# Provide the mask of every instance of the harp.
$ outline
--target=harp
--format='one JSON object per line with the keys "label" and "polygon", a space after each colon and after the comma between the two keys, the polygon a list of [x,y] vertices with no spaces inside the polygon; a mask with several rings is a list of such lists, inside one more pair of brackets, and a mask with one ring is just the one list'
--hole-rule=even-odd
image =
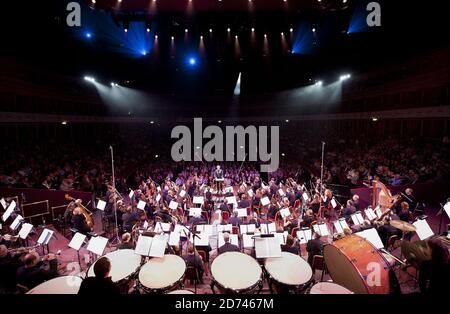
{"label": "harp", "polygon": [[391,208],[394,203],[395,199],[392,195],[389,189],[382,183],[378,181],[374,180],[373,183],[372,204],[372,208],[376,208],[378,205],[383,213]]}

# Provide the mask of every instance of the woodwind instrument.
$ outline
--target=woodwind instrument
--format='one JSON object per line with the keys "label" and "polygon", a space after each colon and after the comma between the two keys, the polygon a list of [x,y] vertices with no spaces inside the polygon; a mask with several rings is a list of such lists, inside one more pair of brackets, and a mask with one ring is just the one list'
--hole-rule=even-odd
{"label": "woodwind instrument", "polygon": [[[85,218],[86,220],[87,225],[92,229],[94,225],[94,221],[92,216],[92,212],[88,210],[85,206],[80,203],[80,204],[78,207]],[[75,202],[77,200],[68,194],[65,194],[65,199],[68,200]]]}

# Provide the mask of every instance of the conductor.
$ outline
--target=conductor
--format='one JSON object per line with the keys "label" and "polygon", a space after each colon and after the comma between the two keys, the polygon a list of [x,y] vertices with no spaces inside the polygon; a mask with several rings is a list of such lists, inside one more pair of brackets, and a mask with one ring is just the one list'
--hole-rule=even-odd
{"label": "conductor", "polygon": [[223,187],[224,178],[223,171],[220,167],[220,165],[217,165],[216,169],[214,173],[215,180],[216,182],[216,186],[217,192],[218,192],[222,193]]}

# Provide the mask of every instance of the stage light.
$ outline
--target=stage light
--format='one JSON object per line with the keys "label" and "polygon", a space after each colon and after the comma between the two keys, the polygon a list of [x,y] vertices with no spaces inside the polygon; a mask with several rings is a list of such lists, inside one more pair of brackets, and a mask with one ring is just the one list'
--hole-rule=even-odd
{"label": "stage light", "polygon": [[146,29],[148,33],[151,31],[150,28],[148,28]]}
{"label": "stage light", "polygon": [[128,29],[126,28],[124,28],[124,32],[127,33],[128,31]]}
{"label": "stage light", "polygon": [[155,158],[159,158],[159,155],[157,154],[156,153]]}
{"label": "stage light", "polygon": [[92,33],[90,32],[86,32],[85,35],[86,38],[91,39],[92,37]]}
{"label": "stage light", "polygon": [[235,35],[235,39],[238,39],[238,35]]}
{"label": "stage light", "polygon": [[377,122],[378,120],[378,118],[377,117],[373,117],[370,119],[374,122]]}
{"label": "stage light", "polygon": [[159,39],[158,38],[158,35],[155,35],[155,40]]}
{"label": "stage light", "polygon": [[320,80],[316,82],[315,84],[316,86],[320,86],[324,83]]}
{"label": "stage light", "polygon": [[256,30],[253,28],[251,28],[251,31],[254,32]]}
{"label": "stage light", "polygon": [[267,38],[267,34],[264,34],[264,37]]}
{"label": "stage light", "polygon": [[84,79],[85,80],[91,82],[95,82],[95,78],[89,76],[85,76]]}
{"label": "stage light", "polygon": [[154,124],[154,121],[150,121],[150,124]]}
{"label": "stage light", "polygon": [[174,40],[174,36],[171,36],[171,40]]}
{"label": "stage light", "polygon": [[147,53],[145,50],[141,50],[141,55],[145,56]]}
{"label": "stage light", "polygon": [[227,28],[227,32],[230,32],[232,30],[229,28]]}
{"label": "stage light", "polygon": [[96,2],[96,0],[91,0],[92,4],[95,4]]}
{"label": "stage light", "polygon": [[285,154],[284,153],[281,154],[284,158]]}
{"label": "stage light", "polygon": [[188,33],[188,29],[186,27],[185,32],[186,33]]}
{"label": "stage light", "polygon": [[112,82],[109,84],[113,87],[116,87],[120,85],[116,84],[118,83]]}
{"label": "stage light", "polygon": [[223,122],[220,120],[218,120],[219,125],[221,123]]}
{"label": "stage light", "polygon": [[315,32],[317,30],[314,28],[312,28],[312,32]]}
{"label": "stage light", "polygon": [[287,123],[290,121],[287,119],[284,121]]}
{"label": "stage light", "polygon": [[212,33],[214,31],[211,29],[209,29],[209,32]]}
{"label": "stage light", "polygon": [[189,57],[188,63],[189,61],[189,65],[193,66],[197,64],[197,60],[195,58],[191,57],[190,59]]}
{"label": "stage light", "polygon": [[346,75],[341,75],[340,77],[340,81],[342,81],[350,78],[352,76],[349,74],[344,74]]}
{"label": "stage light", "polygon": [[62,125],[66,125],[67,123],[67,121],[62,121],[61,123]]}
{"label": "stage light", "polygon": [[290,32],[292,33],[293,32],[293,28],[290,28]]}

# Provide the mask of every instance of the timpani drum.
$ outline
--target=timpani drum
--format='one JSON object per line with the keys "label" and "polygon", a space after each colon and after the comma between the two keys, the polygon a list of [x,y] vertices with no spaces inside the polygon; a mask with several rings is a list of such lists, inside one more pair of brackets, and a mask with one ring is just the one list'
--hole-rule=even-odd
{"label": "timpani drum", "polygon": [[311,266],[302,258],[298,255],[288,252],[282,252],[281,257],[267,258],[264,265],[266,270],[269,275],[269,282],[271,286],[274,282],[277,292],[280,292],[293,289],[298,290],[305,286],[312,278],[313,274]]}
{"label": "timpani drum", "polygon": [[171,255],[167,254],[160,258],[154,257],[141,267],[138,277],[140,289],[147,293],[164,293],[182,287],[182,281],[186,268],[186,264],[183,258],[177,255]]}
{"label": "timpani drum", "polygon": [[368,241],[356,235],[351,235],[336,241],[332,244],[326,245],[323,253],[327,269],[334,282],[346,288],[355,293],[362,294],[387,294],[390,292],[389,265],[381,253]]}
{"label": "timpani drum", "polygon": [[[118,250],[108,253],[104,256],[110,260],[111,264],[111,269],[110,274],[112,281],[116,283],[119,287],[122,293],[127,293],[132,284],[132,280],[137,272],[141,264],[141,256],[135,253],[134,250],[128,249],[124,249],[122,250]],[[95,277],[94,270],[95,263],[89,267],[87,274],[88,277]]]}
{"label": "timpani drum", "polygon": [[309,289],[309,294],[353,294],[353,292],[352,292],[346,288],[335,283],[329,282],[320,282],[311,287],[310,291]]}
{"label": "timpani drum", "polygon": [[172,291],[167,293],[168,294],[194,294],[194,292],[189,290],[176,290]]}
{"label": "timpani drum", "polygon": [[82,282],[82,278],[77,276],[62,276],[47,281],[39,285],[27,292],[27,294],[77,294],[79,290],[80,286]]}
{"label": "timpani drum", "polygon": [[257,287],[262,288],[262,271],[261,267],[255,259],[248,255],[238,252],[226,252],[217,256],[212,263],[211,268],[211,275],[212,277],[211,288],[214,294],[215,292],[214,287],[217,286],[220,291],[224,293],[248,293],[254,291]]}

